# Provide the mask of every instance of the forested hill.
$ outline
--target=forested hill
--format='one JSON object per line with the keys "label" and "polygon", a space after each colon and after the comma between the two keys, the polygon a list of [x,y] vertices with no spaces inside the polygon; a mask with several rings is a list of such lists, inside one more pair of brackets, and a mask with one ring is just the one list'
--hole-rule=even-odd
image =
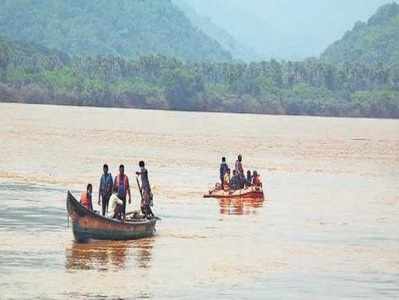
{"label": "forested hill", "polygon": [[[71,63],[71,59],[69,55],[57,50],[47,48],[36,44],[23,42],[11,41],[0,36],[0,66],[4,68],[6,67],[15,66],[17,71],[17,66],[21,66],[21,70],[28,70],[32,73],[51,68],[56,68]],[[9,75],[11,75],[9,71]]]}
{"label": "forested hill", "polygon": [[12,102],[142,108],[180,110],[237,112],[275,114],[399,118],[399,65],[363,65],[358,63],[339,65],[333,65],[314,59],[297,62],[278,62],[274,60],[248,64],[242,63],[185,63],[176,59],[163,56],[147,56],[132,60],[110,56],[84,57],[71,57],[60,52],[33,45],[0,39],[0,102]]}
{"label": "forested hill", "polygon": [[390,64],[399,63],[399,5],[396,3],[390,3],[379,8],[375,15],[370,18],[367,23],[358,22],[351,31],[347,32],[343,38],[330,46],[322,55],[322,59],[331,63],[351,63],[355,62],[367,64],[381,63]]}
{"label": "forested hill", "polygon": [[187,61],[230,61],[231,55],[220,44],[193,26],[190,20],[169,0],[89,0],[0,0],[0,31],[2,35],[11,39],[39,44],[48,48],[60,50],[71,55],[85,56],[108,55],[119,56],[127,58],[137,58],[144,55],[161,54],[165,56],[178,58]]}

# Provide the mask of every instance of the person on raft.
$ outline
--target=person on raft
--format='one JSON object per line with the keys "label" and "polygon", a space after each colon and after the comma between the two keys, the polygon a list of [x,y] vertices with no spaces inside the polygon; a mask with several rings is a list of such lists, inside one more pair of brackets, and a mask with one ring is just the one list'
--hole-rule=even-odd
{"label": "person on raft", "polygon": [[247,187],[250,187],[252,184],[252,175],[250,170],[247,171],[246,179],[246,183],[245,183]]}
{"label": "person on raft", "polygon": [[262,184],[260,176],[257,172],[258,171],[254,171],[253,174],[253,179],[252,184],[257,187],[262,187]]}
{"label": "person on raft", "polygon": [[239,184],[240,188],[244,188],[246,179],[244,174],[244,170],[242,164],[242,156],[243,155],[239,154],[235,163],[235,169],[236,173],[239,178]]}
{"label": "person on raft", "polygon": [[237,190],[241,188],[240,178],[239,175],[238,175],[236,170],[233,170],[233,175],[231,179],[230,180],[230,189],[235,190]]}
{"label": "person on raft", "polygon": [[141,180],[141,193],[142,191],[141,209],[142,213],[148,218],[152,218],[154,216],[152,211],[151,209],[152,201],[153,195],[152,197],[151,187],[149,181],[148,171],[145,167],[145,163],[144,161],[140,161],[139,163],[140,171],[137,171],[135,175],[140,176]]}
{"label": "person on raft", "polygon": [[224,175],[223,184],[223,189],[226,190],[224,191],[229,190],[230,186],[230,172],[231,174],[229,167]]}
{"label": "person on raft", "polygon": [[104,164],[103,169],[103,174],[100,179],[99,191],[98,196],[98,205],[102,207],[102,214],[104,217],[107,211],[108,213],[108,210],[109,200],[112,194],[113,188],[113,181],[112,174],[108,172],[109,169],[107,164]]}
{"label": "person on raft", "polygon": [[226,174],[228,169],[229,169],[227,164],[226,162],[226,158],[224,157],[222,157],[222,161],[220,165],[220,176],[221,184],[221,188],[224,189],[224,185],[225,175]]}
{"label": "person on raft", "polygon": [[80,202],[83,206],[92,211],[93,211],[92,200],[92,184],[89,183],[86,188],[86,191],[81,193]]}
{"label": "person on raft", "polygon": [[124,165],[120,165],[119,170],[119,175],[115,177],[114,184],[114,189],[115,191],[116,189],[118,198],[122,200],[123,202],[123,216],[127,215],[126,214],[126,197],[128,194],[128,200],[130,205],[131,203],[131,195],[128,177],[125,175],[124,170]]}

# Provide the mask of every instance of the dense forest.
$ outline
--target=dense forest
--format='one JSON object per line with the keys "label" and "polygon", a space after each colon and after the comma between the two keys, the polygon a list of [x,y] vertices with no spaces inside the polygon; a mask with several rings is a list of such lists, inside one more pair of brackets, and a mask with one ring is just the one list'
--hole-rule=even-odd
{"label": "dense forest", "polygon": [[128,60],[118,57],[72,58],[59,52],[15,42],[8,42],[3,39],[0,43],[0,75],[1,79],[0,94],[2,101],[80,105],[131,107],[185,110],[243,112],[257,113],[321,115],[332,116],[399,117],[399,65],[363,65],[356,63],[339,66],[312,59],[301,62],[282,62],[272,61],[248,64],[240,63],[184,63],[176,59],[163,56],[149,56],[134,60]]}
{"label": "dense forest", "polygon": [[[7,102],[48,103],[53,104],[147,108],[182,110],[239,112],[276,114],[399,118],[399,61],[394,61],[358,62],[331,63],[325,59],[308,59],[300,62],[280,61],[273,60],[253,63],[228,62],[186,61],[165,55],[150,55],[129,59],[118,56],[73,56],[30,43],[22,43],[0,37],[0,101]],[[391,19],[393,14],[383,14],[386,19]]]}
{"label": "dense forest", "polygon": [[220,44],[192,25],[191,21],[169,0],[153,0],[149,1],[137,0],[39,0],[0,0],[0,32],[5,37],[26,42],[37,43],[48,48],[61,50],[70,55],[88,56],[105,55],[121,56],[130,59],[146,55],[159,54],[184,60],[197,61],[228,61],[232,59],[230,53],[222,48]]}
{"label": "dense forest", "polygon": [[358,21],[352,31],[347,32],[343,38],[330,46],[322,55],[322,59],[331,63],[355,62],[367,64],[383,62],[389,64],[399,63],[399,4],[393,3],[381,7],[366,23]]}

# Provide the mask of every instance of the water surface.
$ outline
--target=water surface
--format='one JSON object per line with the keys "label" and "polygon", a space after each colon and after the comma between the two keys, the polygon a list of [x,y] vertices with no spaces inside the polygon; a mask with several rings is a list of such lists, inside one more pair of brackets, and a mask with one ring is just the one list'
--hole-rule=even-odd
{"label": "water surface", "polygon": [[[0,104],[0,202],[0,299],[234,299],[395,299],[399,293],[399,122],[394,120],[343,119],[151,111],[74,107]],[[146,159],[156,200],[155,210],[162,219],[154,238],[127,242],[100,241],[87,244],[76,244],[67,223],[65,205],[66,192],[69,188],[77,194],[90,182],[97,188],[103,162],[108,162],[113,175],[120,163],[124,163],[132,184],[133,202],[129,209],[137,209],[139,196],[133,174],[140,159]],[[226,155],[231,165],[238,153],[243,153],[244,167],[261,172],[267,197],[266,201],[202,199],[202,195],[217,179],[220,156]]]}

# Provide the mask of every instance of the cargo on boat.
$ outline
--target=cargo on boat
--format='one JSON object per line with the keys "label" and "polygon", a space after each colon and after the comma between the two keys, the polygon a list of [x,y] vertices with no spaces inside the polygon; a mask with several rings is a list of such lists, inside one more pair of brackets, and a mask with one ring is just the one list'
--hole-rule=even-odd
{"label": "cargo on boat", "polygon": [[148,237],[153,235],[155,231],[155,227],[157,219],[153,218],[149,220],[144,218],[132,219],[124,221],[125,222],[115,219],[107,218],[83,207],[77,199],[68,191],[67,200],[67,208],[68,214],[72,221],[72,228],[74,236],[77,241],[82,242],[92,239],[99,240],[130,240]]}
{"label": "cargo on boat", "polygon": [[254,186],[252,186],[237,190],[224,190],[219,186],[217,186],[214,190],[208,191],[210,192],[206,194],[205,193],[204,198],[254,198],[258,199],[260,198],[264,198],[264,195],[262,187]]}

